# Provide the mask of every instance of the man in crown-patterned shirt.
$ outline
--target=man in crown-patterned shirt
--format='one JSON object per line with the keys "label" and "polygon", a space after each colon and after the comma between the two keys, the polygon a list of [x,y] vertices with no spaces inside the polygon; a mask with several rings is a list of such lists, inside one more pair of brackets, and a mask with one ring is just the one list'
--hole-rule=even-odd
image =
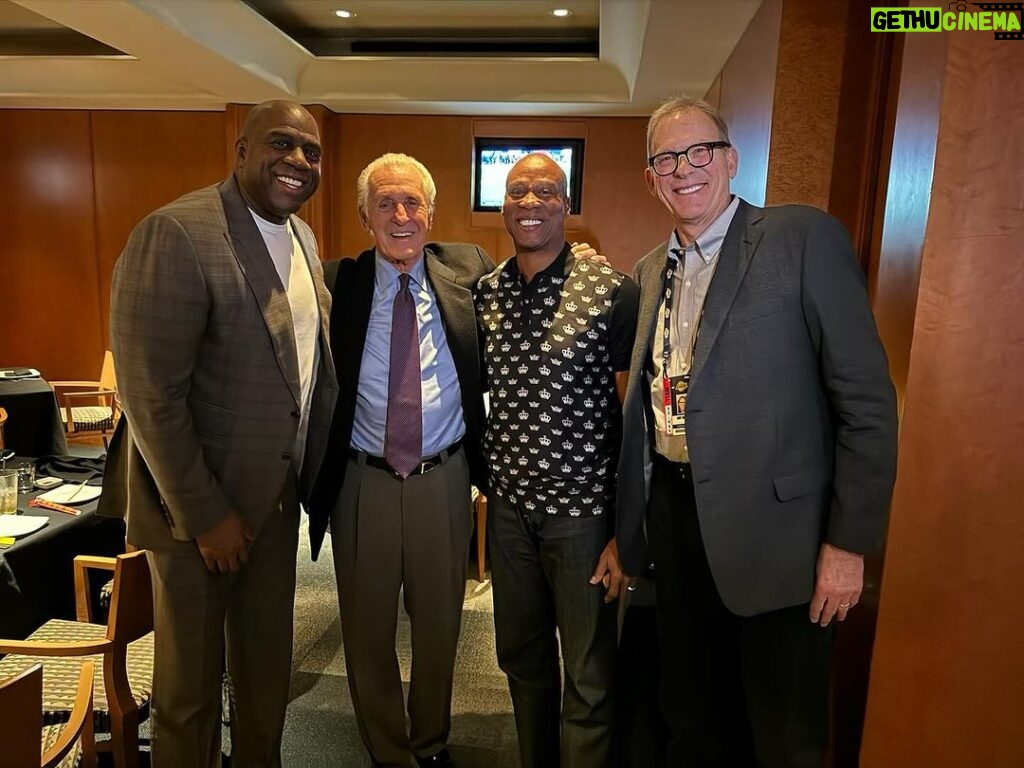
{"label": "man in crown-patterned shirt", "polygon": [[[614,532],[615,475],[621,434],[621,396],[624,392],[638,305],[638,291],[631,279],[606,266],[572,259],[564,235],[568,200],[565,174],[549,156],[537,153],[522,158],[508,174],[502,213],[517,253],[480,281],[477,292],[477,315],[483,341],[490,405],[484,441],[491,491],[488,519],[498,662],[508,677],[515,713],[522,766],[605,766],[611,759],[612,683],[616,652],[615,600],[622,584]],[[556,628],[564,664],[565,693],[561,691]]]}

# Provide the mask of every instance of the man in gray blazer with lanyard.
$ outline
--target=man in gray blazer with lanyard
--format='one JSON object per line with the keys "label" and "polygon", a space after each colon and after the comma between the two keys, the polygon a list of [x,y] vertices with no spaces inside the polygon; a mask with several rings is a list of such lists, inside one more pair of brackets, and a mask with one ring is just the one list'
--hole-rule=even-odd
{"label": "man in gray blazer with lanyard", "polygon": [[[357,191],[359,216],[376,244],[358,257],[326,264],[326,282],[333,295],[332,347],[339,374],[340,389],[328,450],[310,505],[312,549],[316,558],[328,526],[331,530],[349,686],[362,739],[374,765],[408,766],[412,755],[423,766],[450,765],[447,748],[454,663],[459,634],[471,530],[470,483],[483,481],[480,435],[484,418],[479,354],[472,290],[478,279],[494,267],[489,255],[475,245],[427,243],[437,191],[428,170],[411,156],[387,153],[370,163],[359,176]],[[408,703],[408,727],[395,643],[400,589],[411,621],[413,657]]]}
{"label": "man in gray blazer with lanyard", "polygon": [[662,105],[649,120],[647,183],[675,219],[671,237],[636,265],[642,301],[624,411],[624,436],[619,469],[617,535],[623,571],[638,576],[652,563],[657,589],[662,709],[671,731],[667,765],[785,767],[824,766],[832,618],[842,621],[858,602],[863,580],[863,555],[881,546],[895,473],[897,411],[886,360],[866,298],[863,275],[842,226],[830,216],[802,205],[759,209],[729,194],[738,159],[720,113],[702,101],[679,97]]}
{"label": "man in gray blazer with lanyard", "polygon": [[150,215],[135,228],[115,267],[111,299],[111,340],[124,414],[110,448],[103,498],[105,510],[127,510],[129,543],[147,549],[153,584],[155,631],[152,762],[155,768],[220,767],[221,684],[225,659],[233,681],[232,764],[242,766],[279,766],[281,737],[289,690],[299,502],[307,497],[323,454],[337,387],[328,343],[330,299],[324,285],[314,234],[294,214],[319,186],[321,150],[316,122],[304,108],[291,102],[267,102],[252,108],[236,143],[234,173],[222,184],[190,193]]}

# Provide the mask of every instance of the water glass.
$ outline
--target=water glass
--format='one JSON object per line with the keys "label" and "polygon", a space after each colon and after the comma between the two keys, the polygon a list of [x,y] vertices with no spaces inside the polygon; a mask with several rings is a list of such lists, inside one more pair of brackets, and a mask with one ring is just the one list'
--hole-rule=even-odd
{"label": "water glass", "polygon": [[0,469],[0,514],[17,514],[18,490],[18,473],[16,469]]}
{"label": "water glass", "polygon": [[20,464],[15,468],[18,473],[18,492],[23,494],[32,492],[34,487],[35,473],[35,466],[31,463],[26,462]]}

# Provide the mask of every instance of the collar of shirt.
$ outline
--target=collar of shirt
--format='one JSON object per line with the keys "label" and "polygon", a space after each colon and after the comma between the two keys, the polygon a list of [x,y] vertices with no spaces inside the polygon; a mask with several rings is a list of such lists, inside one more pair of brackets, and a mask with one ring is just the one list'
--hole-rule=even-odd
{"label": "collar of shirt", "polygon": [[738,208],[739,198],[734,195],[730,203],[724,211],[699,235],[691,246],[684,246],[680,243],[677,232],[673,229],[668,246],[669,255],[680,256],[688,249],[693,249],[706,264],[710,264],[720,251],[726,235]]}
{"label": "collar of shirt", "polygon": [[[566,242],[558,255],[547,267],[536,274],[530,284],[534,284],[539,276],[549,280],[558,277],[567,277],[571,272],[574,265],[575,259],[569,257],[571,246]],[[521,276],[518,266],[517,258],[513,257],[508,262],[508,273],[511,277],[516,278]]]}
{"label": "collar of shirt", "polygon": [[[396,292],[399,284],[398,278],[402,273],[381,255],[379,251],[375,249],[375,287],[377,291],[387,291]],[[413,290],[422,287],[426,284],[425,259],[425,253],[416,262],[409,271],[411,282],[415,284]]]}

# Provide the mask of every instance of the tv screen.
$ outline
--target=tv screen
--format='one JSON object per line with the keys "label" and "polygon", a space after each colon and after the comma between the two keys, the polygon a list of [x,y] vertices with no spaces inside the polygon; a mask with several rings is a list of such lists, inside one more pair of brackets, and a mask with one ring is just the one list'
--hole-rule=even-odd
{"label": "tv screen", "polygon": [[579,215],[581,202],[584,139],[525,139],[477,138],[475,142],[473,210],[479,212],[500,211],[504,198],[506,177],[514,164],[525,155],[535,152],[542,152],[551,156],[566,174],[570,201],[570,213]]}

